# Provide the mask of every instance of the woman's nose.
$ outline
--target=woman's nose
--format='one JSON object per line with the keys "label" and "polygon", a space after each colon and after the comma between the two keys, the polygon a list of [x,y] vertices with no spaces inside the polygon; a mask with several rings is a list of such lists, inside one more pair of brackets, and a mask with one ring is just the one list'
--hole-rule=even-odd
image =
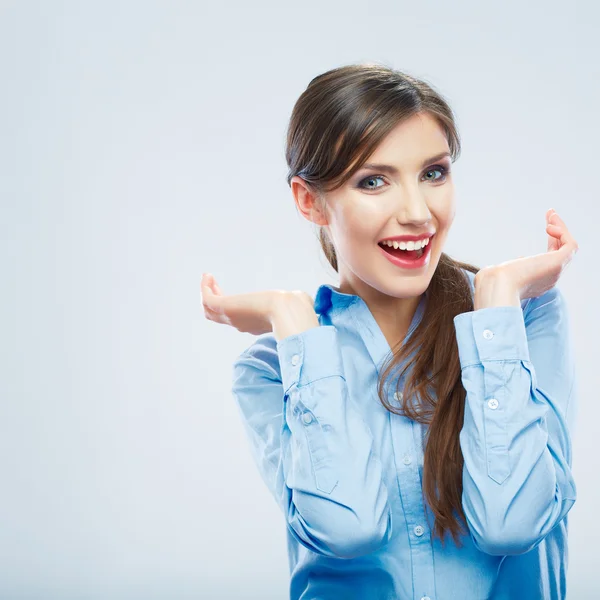
{"label": "woman's nose", "polygon": [[409,196],[405,196],[401,202],[397,212],[399,222],[404,223],[408,223],[408,222],[420,225],[424,224],[431,220],[431,214],[426,201],[422,194],[418,193],[414,193]]}

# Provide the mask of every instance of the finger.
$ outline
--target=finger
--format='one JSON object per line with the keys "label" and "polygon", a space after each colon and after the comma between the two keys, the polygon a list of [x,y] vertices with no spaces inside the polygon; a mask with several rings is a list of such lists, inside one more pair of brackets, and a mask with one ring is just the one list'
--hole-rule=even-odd
{"label": "finger", "polygon": [[209,283],[209,279],[207,277],[203,277],[201,288],[201,299],[203,306],[208,308],[215,309],[215,296],[214,292]]}
{"label": "finger", "polygon": [[208,278],[203,274],[201,281],[201,294],[206,294],[207,296],[211,294],[212,292],[211,287],[210,289]]}
{"label": "finger", "polygon": [[[570,233],[562,228],[557,226],[550,226],[555,236],[554,240],[551,245],[549,241],[549,250],[558,250],[563,256],[563,260],[571,260],[578,250],[578,244]],[[557,243],[559,247],[555,247]]]}
{"label": "finger", "polygon": [[226,303],[228,299],[224,297],[212,274],[206,272],[203,276],[203,284],[202,289],[203,305],[205,309],[210,311],[210,315],[217,321],[223,323],[229,323],[229,318],[225,315],[226,311]]}
{"label": "finger", "polygon": [[574,237],[570,232],[567,227],[563,219],[556,213],[556,218],[561,226],[564,230],[564,234],[560,241],[565,241],[565,247],[566,245],[565,253],[566,251],[571,259],[578,251],[579,247]]}
{"label": "finger", "polygon": [[203,280],[205,280],[205,284],[210,287],[212,293],[215,294],[222,294],[219,289],[217,285],[213,275],[210,273],[205,273],[203,276]]}
{"label": "finger", "polygon": [[218,313],[205,308],[205,317],[210,320],[216,323],[223,324],[231,325],[231,323],[227,317],[223,314]]}
{"label": "finger", "polygon": [[205,310],[209,310],[216,314],[222,314],[223,310],[222,304],[220,300],[221,298],[220,296],[216,296],[211,289],[207,286],[205,286],[203,296],[203,306]]}
{"label": "finger", "polygon": [[211,280],[210,278],[212,288],[215,293],[219,295],[223,295],[223,293],[221,289],[217,283],[214,277],[214,276],[211,275]]}
{"label": "finger", "polygon": [[562,218],[555,211],[550,217],[549,224],[557,226],[560,228],[568,235],[566,237],[573,239],[566,224]]}
{"label": "finger", "polygon": [[201,300],[202,298],[204,293],[210,292],[209,285],[208,286],[209,280],[209,279],[206,273],[203,273],[201,279]]}
{"label": "finger", "polygon": [[205,314],[207,317],[214,321],[218,322],[222,321],[221,320],[222,315],[221,315],[216,311],[210,308],[205,306],[204,308]]}
{"label": "finger", "polygon": [[561,228],[555,225],[547,224],[546,228],[548,235],[548,251],[557,251],[560,247],[560,236],[562,231]]}
{"label": "finger", "polygon": [[229,319],[226,315],[226,298],[222,296],[214,294],[212,289],[207,285],[204,286],[206,292],[203,303],[203,307],[206,313],[214,320],[223,323],[228,323]]}
{"label": "finger", "polygon": [[574,239],[563,220],[559,216],[556,212],[550,218],[551,222],[548,227],[551,228],[552,234],[559,238],[561,246],[566,244],[570,244],[576,246],[575,240]]}
{"label": "finger", "polygon": [[203,308],[205,317],[210,320],[216,320],[217,317],[215,313],[209,308],[205,306]]}

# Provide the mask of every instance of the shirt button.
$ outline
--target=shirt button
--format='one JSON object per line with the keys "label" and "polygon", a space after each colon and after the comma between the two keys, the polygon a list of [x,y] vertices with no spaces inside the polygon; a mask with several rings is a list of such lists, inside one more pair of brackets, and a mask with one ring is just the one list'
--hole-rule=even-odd
{"label": "shirt button", "polygon": [[499,404],[497,400],[498,399],[493,398],[489,400],[488,400],[487,404],[490,409],[497,409],[497,408]]}
{"label": "shirt button", "polygon": [[308,424],[312,422],[313,418],[311,414],[312,413],[306,412],[302,415],[303,422],[306,424]]}
{"label": "shirt button", "polygon": [[406,454],[403,459],[403,462],[406,466],[407,465],[411,464],[412,460],[410,455]]}
{"label": "shirt button", "polygon": [[414,530],[415,535],[419,536],[419,537],[423,535],[424,531],[424,528],[421,526],[419,525],[415,527]]}
{"label": "shirt button", "polygon": [[483,331],[483,337],[488,340],[492,339],[494,335],[492,331],[488,329],[487,329]]}
{"label": "shirt button", "polygon": [[291,361],[293,366],[296,366],[298,364],[299,360],[299,354],[298,356],[297,354],[293,356]]}
{"label": "shirt button", "polygon": [[401,401],[403,398],[403,393],[401,392],[395,392],[394,395],[394,399],[398,401]]}
{"label": "shirt button", "polygon": [[424,596],[419,600],[430,600],[430,597],[428,596]]}

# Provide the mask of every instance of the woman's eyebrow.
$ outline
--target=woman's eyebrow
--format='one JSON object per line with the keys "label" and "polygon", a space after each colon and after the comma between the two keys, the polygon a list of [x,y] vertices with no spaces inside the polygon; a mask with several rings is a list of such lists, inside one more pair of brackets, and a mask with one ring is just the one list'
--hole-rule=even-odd
{"label": "woman's eyebrow", "polygon": [[[399,171],[395,166],[375,163],[365,163],[360,169],[372,169],[380,171],[389,173],[392,175],[398,175]],[[450,152],[446,151],[429,158],[423,161],[421,167],[422,168],[433,162],[437,161],[447,156],[450,156]]]}

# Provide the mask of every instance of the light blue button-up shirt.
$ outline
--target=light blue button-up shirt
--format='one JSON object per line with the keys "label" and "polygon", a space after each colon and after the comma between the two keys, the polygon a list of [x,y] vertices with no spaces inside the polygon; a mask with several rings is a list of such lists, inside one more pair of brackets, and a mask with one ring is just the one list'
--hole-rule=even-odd
{"label": "light blue button-up shirt", "polygon": [[[313,304],[321,325],[277,341],[272,333],[261,335],[234,361],[233,390],[259,472],[281,509],[287,525],[291,599],[318,600],[550,600],[566,598],[567,515],[577,496],[571,469],[571,430],[576,402],[575,367],[570,345],[568,316],[564,297],[556,286],[537,298],[523,300],[520,306],[489,307],[456,315],[454,321],[463,384],[467,392],[460,443],[464,459],[462,504],[470,527],[459,548],[448,534],[445,547],[431,533],[432,514],[422,495],[423,440],[426,426],[386,410],[377,396],[377,374],[391,349],[367,305],[359,296],[342,293],[328,283],[319,287]],[[424,313],[423,295],[405,338],[411,335]],[[400,398],[390,393],[390,403],[400,405]],[[473,290],[474,275],[465,269]]]}

